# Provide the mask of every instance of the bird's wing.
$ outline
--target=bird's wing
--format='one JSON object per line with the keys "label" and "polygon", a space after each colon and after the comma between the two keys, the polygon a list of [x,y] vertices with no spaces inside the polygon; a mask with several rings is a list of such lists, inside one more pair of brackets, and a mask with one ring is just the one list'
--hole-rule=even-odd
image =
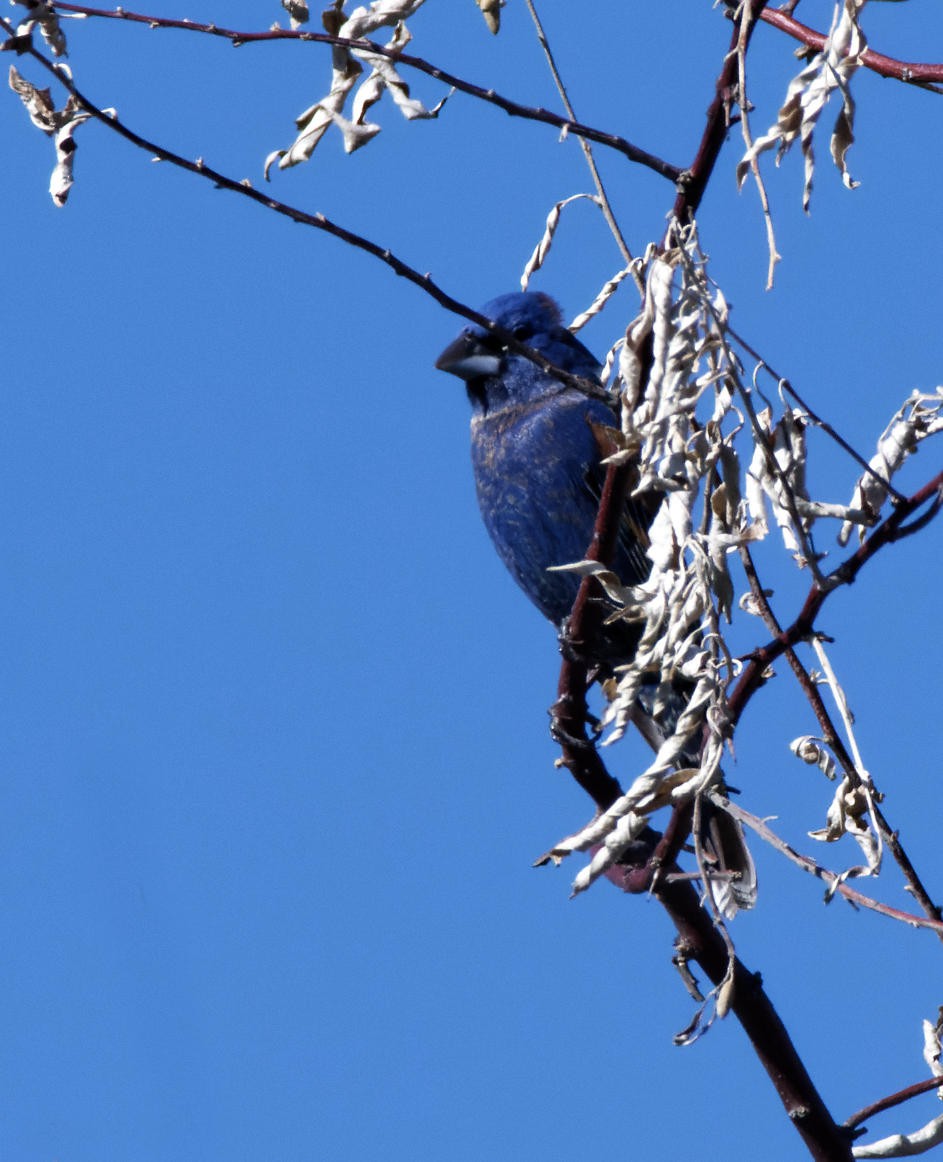
{"label": "bird's wing", "polygon": [[[636,585],[646,580],[651,570],[651,562],[647,554],[650,542],[649,530],[662,501],[660,493],[646,493],[626,498],[620,518],[616,555],[613,565],[625,585]],[[605,424],[589,420],[601,459],[615,453],[618,447],[614,439],[615,431]],[[606,472],[606,467],[597,461],[588,469],[583,482],[598,507],[601,498]]]}

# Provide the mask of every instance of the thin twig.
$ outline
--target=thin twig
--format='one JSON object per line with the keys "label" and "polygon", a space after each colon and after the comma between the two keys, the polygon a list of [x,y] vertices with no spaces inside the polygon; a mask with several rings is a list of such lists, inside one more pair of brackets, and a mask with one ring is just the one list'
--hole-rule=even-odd
{"label": "thin twig", "polygon": [[[799,658],[791,644],[783,652],[818,722],[824,742],[834,754],[844,774],[853,779],[857,778],[857,771],[852,757],[848,752],[829,714],[816,684]],[[777,639],[782,634],[783,630],[770,605],[759,579],[748,545],[740,545],[740,557],[754,601],[766,626]]]}
{"label": "thin twig", "polygon": [[772,289],[776,263],[781,260],[776,244],[774,227],[765,183],[756,157],[752,156],[753,138],[749,123],[749,113],[750,107],[747,94],[746,73],[746,44],[743,38],[743,24],[737,50],[738,68],[738,101],[741,112],[741,130],[747,153],[751,155],[750,168],[757,188],[766,229],[769,260],[766,290]]}
{"label": "thin twig", "polygon": [[[580,144],[600,200],[600,206],[627,267],[632,264],[633,258],[616,219],[592,152],[592,147],[587,139],[580,137]],[[545,55],[547,63],[567,113],[571,120],[576,121],[576,116],[537,11],[534,0],[525,0],[536,30],[536,35]],[[633,268],[634,277],[640,292],[644,293],[644,280],[639,270]]]}
{"label": "thin twig", "polygon": [[[903,846],[900,841],[898,832],[892,829],[878,805],[873,803],[871,812],[877,827],[887,848],[895,862],[901,870],[907,883],[908,889],[929,917],[943,925],[943,909],[933,901]],[[943,939],[943,930],[940,937]]]}
{"label": "thin twig", "polygon": [[848,1118],[843,1124],[847,1128],[854,1129],[869,1118],[923,1094],[940,1088],[943,1084],[943,1076],[925,1079],[864,1107]]}
{"label": "thin twig", "polygon": [[884,479],[854,447],[840,435],[834,427],[815,412],[787,378],[780,376],[754,347],[750,344],[728,324],[727,329],[732,338],[753,358],[757,361],[758,368],[766,371],[777,383],[778,388],[790,396],[800,407],[813,425],[821,429],[840,447],[869,475],[882,485],[895,500],[902,502],[906,499],[904,495],[896,490],[890,482]]}
{"label": "thin twig", "polygon": [[920,916],[880,902],[851,887],[840,875],[822,866],[812,858],[801,854],[772,830],[764,820],[746,810],[737,803],[720,796],[714,796],[716,802],[733,817],[754,832],[801,869],[828,885],[827,898],[836,893],[841,895],[854,905],[867,909],[914,928],[926,928],[943,938],[943,920]]}
{"label": "thin twig", "polygon": [[885,546],[908,535],[908,526],[903,523],[927,504],[936,515],[943,500],[943,472],[940,472],[910,497],[901,502],[898,506],[849,557],[826,576],[826,586],[812,585],[801,610],[791,625],[753,653],[728,701],[731,725],[735,725],[753,694],[763,683],[766,669],[789,648],[814,633],[815,620],[829,594],[838,586],[852,583],[870,559]]}

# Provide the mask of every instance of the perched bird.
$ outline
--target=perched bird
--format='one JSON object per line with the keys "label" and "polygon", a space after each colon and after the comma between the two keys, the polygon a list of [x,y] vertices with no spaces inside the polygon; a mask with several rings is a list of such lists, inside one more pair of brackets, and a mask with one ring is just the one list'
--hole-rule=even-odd
{"label": "perched bird", "polygon": [[[562,632],[581,584],[575,572],[547,572],[552,567],[583,560],[594,529],[605,472],[601,462],[608,448],[604,430],[621,426],[602,394],[599,362],[563,324],[559,307],[547,294],[526,292],[501,295],[484,305],[480,312],[524,344],[544,355],[557,368],[586,382],[585,391],[513,352],[495,336],[478,326],[467,326],[439,357],[435,366],[464,380],[471,407],[471,451],[478,501],[485,526],[505,566],[532,602]],[[661,498],[657,496],[626,501],[611,567],[625,585],[637,585],[648,577],[652,564],[646,554],[648,529]],[[721,867],[739,871],[743,881],[733,888],[733,910],[752,904],[753,872],[738,825],[726,813],[715,827],[733,835],[716,840],[713,848],[730,848],[717,854]],[[590,649],[591,657],[605,667],[632,660],[640,631],[631,623],[617,620]],[[685,686],[678,683],[674,709],[668,707],[648,738],[669,735],[685,700]],[[640,715],[652,719],[655,675],[652,686],[639,693]]]}
{"label": "perched bird", "polygon": [[[598,398],[567,384],[522,356],[505,349],[492,335],[475,326],[466,328],[438,359],[436,367],[464,379],[472,409],[471,450],[478,501],[485,526],[505,566],[536,607],[560,629],[570,613],[581,579],[573,572],[548,572],[549,567],[574,563],[584,558],[592,534],[605,475],[601,431],[619,427],[619,420],[601,396],[600,364],[581,342],[562,325],[559,307],[547,294],[512,293],[491,300],[481,311],[521,342],[545,355],[555,366],[600,388]],[[637,584],[647,578],[651,565],[645,554],[645,533],[655,511],[642,503],[626,505],[612,567],[625,584]]]}

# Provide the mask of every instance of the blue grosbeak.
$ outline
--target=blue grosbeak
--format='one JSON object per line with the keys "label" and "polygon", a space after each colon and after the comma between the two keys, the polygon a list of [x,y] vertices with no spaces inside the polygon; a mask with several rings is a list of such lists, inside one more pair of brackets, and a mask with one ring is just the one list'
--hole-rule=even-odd
{"label": "blue grosbeak", "polygon": [[[467,327],[439,358],[435,366],[464,379],[472,408],[471,449],[478,499],[484,523],[505,566],[530,599],[549,620],[561,629],[572,608],[580,582],[578,574],[547,572],[550,567],[583,560],[593,532],[605,471],[601,464],[605,428],[619,428],[618,418],[604,400],[565,383],[524,357],[505,349],[497,339],[477,327]],[[562,325],[559,308],[549,296],[537,292],[502,295],[486,304],[481,311],[522,343],[542,353],[557,367],[596,386],[601,397],[599,361]],[[645,531],[655,511],[637,503],[627,505],[612,567],[626,585],[644,581],[651,568],[644,549]]]}
{"label": "blue grosbeak", "polygon": [[[593,533],[605,471],[601,461],[607,451],[605,428],[619,428],[619,419],[605,401],[600,382],[601,366],[587,348],[562,324],[559,306],[545,293],[502,294],[480,310],[514,338],[544,355],[555,367],[587,382],[585,392],[509,349],[499,338],[477,326],[467,326],[439,357],[435,366],[464,380],[472,409],[471,452],[478,499],[484,523],[503,563],[536,607],[563,632],[581,581],[574,572],[547,572],[551,567],[583,560]],[[648,528],[662,497],[652,496],[626,501],[611,567],[625,585],[637,585],[648,577],[651,565],[646,553]],[[743,876],[742,884],[733,883],[733,894],[740,907],[752,904],[752,866],[738,827],[727,815],[705,808],[703,815],[713,817],[716,834],[712,844],[721,867],[737,869]],[[640,632],[631,622],[615,621],[590,648],[591,659],[606,673],[613,664],[632,660]],[[678,682],[674,700],[655,722],[655,738],[671,733],[685,699],[685,686]],[[652,686],[641,688],[639,706],[642,717],[652,719],[655,676]],[[696,766],[698,755],[685,756]]]}

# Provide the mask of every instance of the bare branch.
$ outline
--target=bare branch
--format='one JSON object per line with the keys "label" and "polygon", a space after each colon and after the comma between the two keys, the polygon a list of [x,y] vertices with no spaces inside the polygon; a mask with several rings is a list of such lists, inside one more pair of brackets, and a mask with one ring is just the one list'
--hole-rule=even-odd
{"label": "bare branch", "polygon": [[798,616],[789,627],[764,646],[754,651],[729,700],[729,709],[733,725],[738,720],[751,697],[764,682],[764,674],[768,667],[789,648],[813,634],[815,619],[828,596],[838,586],[851,583],[871,557],[885,546],[907,535],[906,520],[928,504],[934,516],[939,510],[943,493],[943,471],[904,502],[840,565],[826,576],[826,586],[813,585]]}
{"label": "bare branch", "polygon": [[[943,64],[907,62],[886,56],[868,48],[861,56],[861,65],[883,77],[926,88],[936,92],[943,91],[935,87],[935,83],[943,81]],[[767,7],[761,15],[760,19],[791,36],[812,50],[821,51],[827,40],[827,36],[810,28],[796,20],[789,14],[779,9]]]}
{"label": "bare branch", "polygon": [[943,921],[910,913],[878,901],[853,888],[838,874],[824,867],[810,857],[801,854],[771,829],[766,821],[751,813],[734,801],[719,796],[718,801],[726,811],[758,835],[802,870],[827,884],[826,900],[835,894],[841,895],[854,905],[867,909],[914,928],[927,928],[943,939]]}
{"label": "bare branch", "polygon": [[387,58],[425,74],[471,96],[496,106],[512,116],[547,124],[569,134],[610,148],[624,155],[629,160],[652,170],[673,183],[680,179],[681,171],[666,161],[638,147],[621,137],[560,116],[542,108],[528,106],[504,97],[491,89],[476,85],[419,57],[363,39],[353,39],[298,29],[272,29],[261,32],[244,32],[192,21],[150,16],[121,9],[109,10],[67,3],[55,3],[57,9],[87,16],[144,24],[152,28],[162,28],[194,32],[226,39],[236,46],[285,40],[326,44]]}
{"label": "bare branch", "polygon": [[870,1118],[887,1110],[923,1094],[943,1087],[943,1076],[922,1080],[874,1102],[864,1107],[849,1117],[843,1124],[850,1129],[854,1129]]}

